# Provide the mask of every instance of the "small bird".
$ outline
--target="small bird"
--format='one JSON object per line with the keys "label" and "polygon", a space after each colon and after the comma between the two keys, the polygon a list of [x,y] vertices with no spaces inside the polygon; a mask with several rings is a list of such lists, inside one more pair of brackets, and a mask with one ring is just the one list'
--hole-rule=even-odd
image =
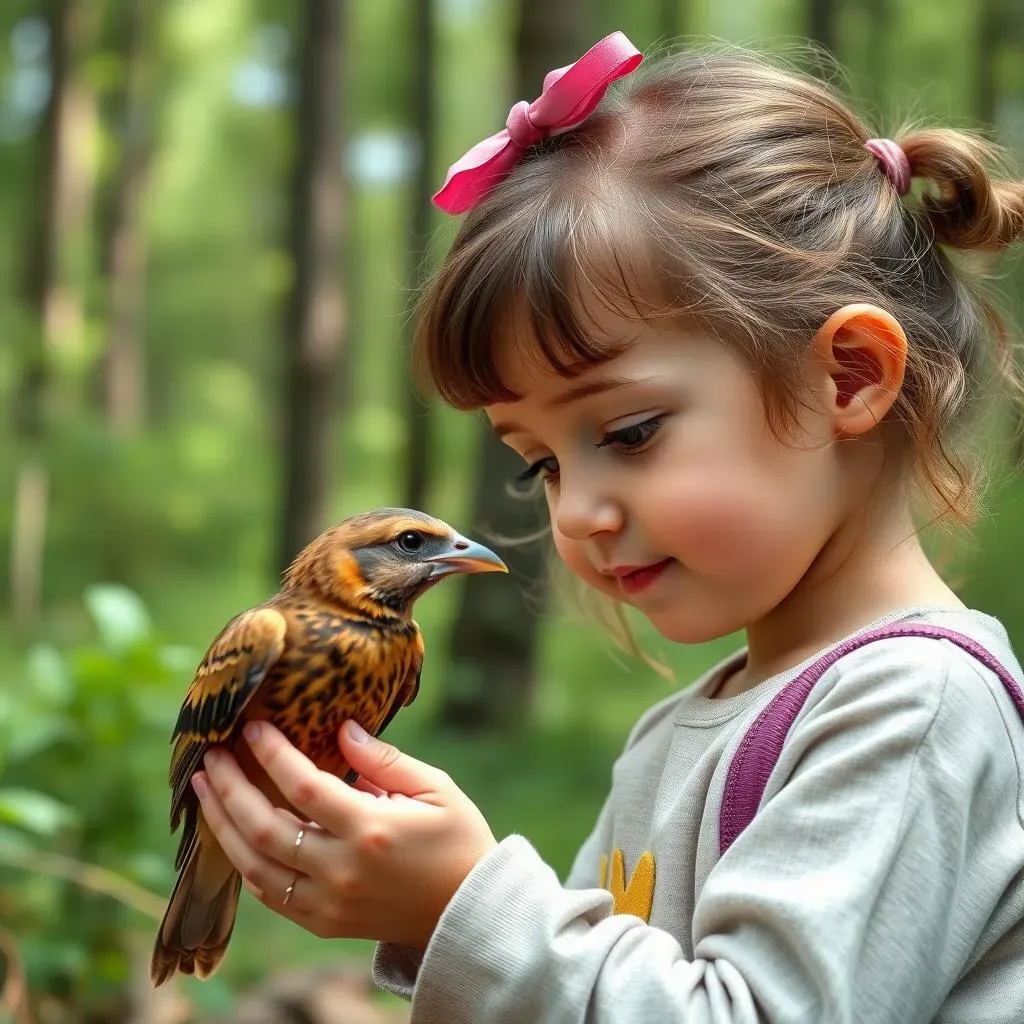
{"label": "small bird", "polygon": [[175,864],[179,873],[157,936],[151,962],[151,979],[157,987],[179,972],[206,979],[214,973],[226,950],[235,921],[241,878],[207,827],[190,781],[211,745],[225,745],[235,756],[248,777],[278,806],[293,809],[252,756],[240,733],[247,720],[268,720],[321,769],[351,781],[355,777],[339,752],[336,733],[345,719],[354,718],[369,734],[379,736],[401,708],[409,705],[417,694],[424,655],[423,638],[411,614],[415,599],[449,575],[509,570],[491,550],[458,534],[448,524],[415,510],[383,508],[353,516],[319,536],[300,552],[284,576],[281,589],[272,599],[233,618],[214,640],[199,665],[186,696],[173,733],[170,772],[172,833],[185,821]]}

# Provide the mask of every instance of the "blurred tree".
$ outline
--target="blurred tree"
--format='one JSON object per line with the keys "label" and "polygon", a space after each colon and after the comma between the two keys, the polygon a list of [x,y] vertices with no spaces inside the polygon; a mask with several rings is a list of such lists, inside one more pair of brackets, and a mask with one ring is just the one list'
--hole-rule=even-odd
{"label": "blurred tree", "polygon": [[285,326],[286,365],[284,388],[283,490],[275,570],[283,570],[304,545],[323,529],[330,488],[330,440],[336,408],[336,374],[346,328],[346,297],[343,290],[342,261],[347,223],[347,196],[341,164],[341,65],[345,40],[346,0],[311,0],[302,6],[301,39],[295,64],[300,84],[295,124],[297,150],[292,187],[292,235],[293,279]]}
{"label": "blurred tree", "polygon": [[[974,105],[977,119],[999,144],[1005,144],[1000,115],[1000,100],[1013,95],[1013,86],[1007,89],[1000,73],[1003,67],[1003,57],[1012,55],[1009,65],[1019,68],[1024,64],[1024,8],[1011,0],[982,0],[976,9],[975,86]],[[1024,467],[1024,406],[1017,404],[1013,413],[1017,423],[1014,432],[1013,459],[1018,472]],[[1016,84],[1019,104],[1022,79],[1018,73]]]}
{"label": "blurred tree", "polygon": [[985,125],[995,129],[998,137],[1001,120],[999,106],[1000,99],[1016,95],[1019,103],[1021,83],[1019,72],[1016,83],[1010,84],[1003,80],[1002,72],[1005,64],[1020,69],[1024,60],[1024,6],[1013,0],[983,0],[976,9],[977,17],[977,40],[975,66],[975,106],[977,118]]}
{"label": "blurred tree", "polygon": [[140,213],[148,174],[153,113],[150,108],[149,33],[159,16],[159,3],[140,0],[123,0],[114,19],[123,77],[115,101],[119,156],[104,198],[104,214],[101,230],[101,265],[107,280],[109,302],[106,351],[102,359],[103,403],[108,424],[116,434],[136,433],[145,416],[144,344],[142,311],[146,257]]}
{"label": "blurred tree", "polygon": [[[484,587],[464,586],[452,633],[448,681],[440,713],[445,726],[468,731],[498,730],[514,728],[528,718],[535,686],[538,624],[546,602],[547,574],[543,547],[532,541],[503,550],[512,578],[506,586]],[[539,94],[546,72],[573,62],[587,47],[589,0],[566,0],[554,6],[542,0],[520,0],[515,45],[515,96],[532,98]],[[481,439],[471,522],[473,527],[504,538],[524,538],[538,531],[536,503],[510,499],[506,489],[518,459],[486,428]]]}
{"label": "blurred tree", "polygon": [[[426,272],[432,215],[431,198],[435,189],[433,176],[436,133],[435,58],[436,42],[434,0],[414,0],[414,15],[410,20],[413,39],[414,70],[411,81],[413,124],[419,144],[419,160],[413,187],[409,242],[409,270],[408,277],[410,300],[405,319],[406,353],[410,351],[414,325],[414,305]],[[431,448],[430,435],[431,424],[429,408],[418,395],[407,361],[401,363],[406,401],[406,466],[404,490],[405,507],[420,508],[425,507]]]}
{"label": "blurred tree", "polygon": [[889,113],[890,89],[888,50],[892,36],[892,17],[891,0],[864,0],[864,10],[867,20],[867,28],[863,78],[876,113],[883,123]]}
{"label": "blurred tree", "polygon": [[998,52],[1000,47],[1003,16],[1001,0],[981,0],[977,8],[978,23],[976,67],[976,87],[975,105],[978,118],[986,126],[996,126],[996,92],[998,61]]}
{"label": "blurred tree", "polygon": [[806,18],[807,28],[807,35],[816,43],[833,55],[837,55],[837,34],[841,0],[807,0]]}
{"label": "blurred tree", "polygon": [[684,32],[684,25],[687,19],[681,8],[680,0],[657,0],[657,28],[659,39],[664,43],[674,40]]}
{"label": "blurred tree", "polygon": [[69,270],[66,249],[84,222],[91,204],[92,180],[85,157],[87,137],[96,117],[93,97],[79,76],[77,63],[87,41],[91,12],[81,0],[50,0],[46,7],[49,55],[49,94],[38,148],[38,171],[35,177],[35,214],[28,239],[24,294],[26,305],[38,315],[32,341],[23,356],[14,408],[14,428],[21,456],[16,485],[11,536],[11,599],[15,619],[21,627],[31,626],[38,617],[45,546],[49,480],[44,455],[51,396],[62,351],[82,337],[82,305],[80,291]]}

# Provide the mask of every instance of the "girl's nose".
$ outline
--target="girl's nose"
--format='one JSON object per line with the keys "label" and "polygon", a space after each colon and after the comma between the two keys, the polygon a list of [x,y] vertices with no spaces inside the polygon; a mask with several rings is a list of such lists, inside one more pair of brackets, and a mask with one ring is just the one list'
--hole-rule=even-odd
{"label": "girl's nose", "polygon": [[554,513],[554,524],[561,534],[573,540],[582,540],[603,532],[616,532],[622,528],[624,515],[621,503],[612,496],[595,487],[577,484],[568,486],[564,476]]}

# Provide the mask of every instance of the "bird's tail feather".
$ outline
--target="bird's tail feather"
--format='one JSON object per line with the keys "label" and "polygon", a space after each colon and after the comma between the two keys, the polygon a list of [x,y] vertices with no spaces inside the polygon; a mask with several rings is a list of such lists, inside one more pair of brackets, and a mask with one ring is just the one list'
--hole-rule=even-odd
{"label": "bird's tail feather", "polygon": [[160,986],[175,973],[194,974],[201,979],[210,977],[216,970],[226,950],[234,925],[241,884],[241,879],[217,843],[200,835],[180,872],[156,937],[151,963],[151,976],[154,986]]}

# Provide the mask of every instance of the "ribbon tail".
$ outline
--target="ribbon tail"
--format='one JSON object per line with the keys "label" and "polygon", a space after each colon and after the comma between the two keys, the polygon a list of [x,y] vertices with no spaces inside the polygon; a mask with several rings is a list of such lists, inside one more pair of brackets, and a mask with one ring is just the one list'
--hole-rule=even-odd
{"label": "ribbon tail", "polygon": [[530,118],[535,124],[548,126],[552,129],[567,130],[585,120],[598,105],[612,82],[631,73],[643,60],[642,54],[622,32],[614,32],[594,45],[573,64],[549,73],[546,77],[542,94],[530,107]]}
{"label": "ribbon tail", "polygon": [[448,214],[459,214],[471,208],[503,177],[511,170],[522,156],[522,152],[508,136],[504,130],[501,134],[505,137],[505,144],[490,154],[477,151],[485,145],[480,144],[468,153],[450,168],[443,185],[433,197],[433,203]]}

